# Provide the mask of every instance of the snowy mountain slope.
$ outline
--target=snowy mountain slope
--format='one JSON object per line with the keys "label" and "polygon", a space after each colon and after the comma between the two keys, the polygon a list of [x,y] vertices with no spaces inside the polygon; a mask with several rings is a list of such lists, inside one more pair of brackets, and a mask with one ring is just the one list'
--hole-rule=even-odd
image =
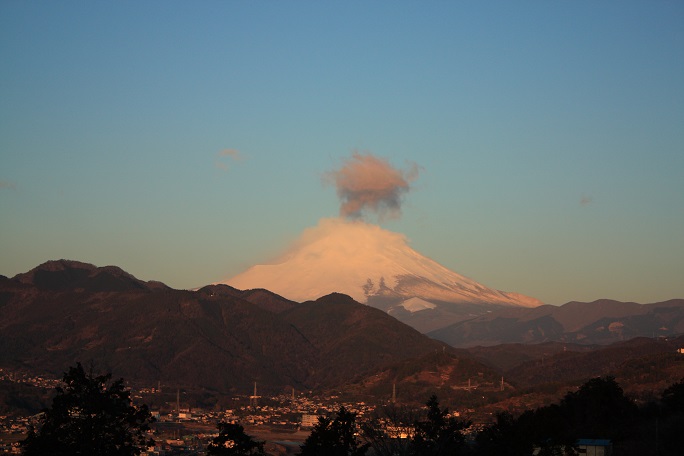
{"label": "snowy mountain slope", "polygon": [[407,311],[411,313],[429,309],[433,309],[437,306],[435,304],[417,297],[413,297],[406,300],[402,301],[399,305]]}
{"label": "snowy mountain slope", "polygon": [[[429,302],[438,301],[450,303],[477,304],[488,304],[533,307],[541,304],[539,300],[514,293],[508,293],[492,289],[450,270],[410,248],[404,236],[361,221],[348,221],[341,219],[322,219],[318,226],[306,230],[301,237],[286,254],[273,264],[253,266],[241,274],[222,282],[240,289],[265,288],[289,299],[300,301],[314,300],[333,291],[347,294],[359,302],[365,303],[374,297],[397,298],[397,303],[412,298],[419,298]],[[431,310],[430,306],[423,306],[425,310]]]}

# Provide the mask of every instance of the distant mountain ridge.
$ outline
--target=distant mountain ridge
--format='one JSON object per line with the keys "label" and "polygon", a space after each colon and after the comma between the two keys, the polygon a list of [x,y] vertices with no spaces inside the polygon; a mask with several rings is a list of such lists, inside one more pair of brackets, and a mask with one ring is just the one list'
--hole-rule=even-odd
{"label": "distant mountain ridge", "polygon": [[428,333],[430,337],[446,342],[455,347],[470,347],[478,345],[495,345],[509,343],[523,343],[530,344],[554,341],[571,343],[604,345],[639,337],[674,336],[684,333],[684,299],[674,299],[657,303],[641,304],[603,299],[592,302],[570,302],[561,306],[546,305],[531,309],[503,309],[456,323]]}
{"label": "distant mountain ridge", "polygon": [[33,285],[39,289],[49,291],[72,290],[95,291],[121,291],[150,290],[168,287],[160,282],[145,282],[138,279],[116,266],[97,267],[91,264],[77,261],[60,259],[48,261],[29,271],[15,276],[12,280],[20,283]]}

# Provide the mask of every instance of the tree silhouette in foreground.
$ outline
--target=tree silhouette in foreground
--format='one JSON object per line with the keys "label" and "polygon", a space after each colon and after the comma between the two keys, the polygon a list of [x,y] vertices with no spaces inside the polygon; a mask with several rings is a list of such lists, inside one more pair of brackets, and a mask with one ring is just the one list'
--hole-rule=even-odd
{"label": "tree silhouette in foreground", "polygon": [[391,404],[376,411],[373,417],[360,425],[364,439],[371,445],[373,455],[380,456],[412,456],[411,442],[415,433],[415,423],[420,419],[420,412],[412,407],[400,406]]}
{"label": "tree silhouette in foreground", "polygon": [[139,455],[143,449],[155,443],[148,437],[149,425],[154,421],[146,405],[138,407],[134,406],[122,379],[111,382],[111,373],[97,376],[84,370],[81,364],[77,363],[76,367],[70,367],[63,377],[62,386],[56,388],[57,393],[50,408],[43,411],[37,430],[31,428],[26,439],[22,441],[23,454],[27,456],[44,455],[64,456],[69,455],[112,456],[122,456]]}
{"label": "tree silhouette in foreground", "polygon": [[385,407],[381,414],[363,424],[362,429],[364,437],[370,444],[372,450],[372,454],[380,456],[437,456],[446,455],[455,456],[468,454],[469,450],[462,431],[470,426],[471,422],[449,416],[448,408],[440,409],[437,397],[433,394],[426,403],[426,409],[418,410],[409,408]]}
{"label": "tree silhouette in foreground", "polygon": [[483,456],[515,456],[531,454],[533,450],[533,445],[531,439],[526,438],[526,436],[521,430],[518,422],[511,413],[505,411],[497,414],[495,423],[486,427],[479,432],[476,437],[477,449],[477,454]]}
{"label": "tree silhouette in foreground", "polygon": [[[680,454],[684,439],[679,438],[684,421],[677,421],[677,407],[684,407],[684,384],[680,387],[673,385],[664,392],[659,426],[656,405],[648,404],[641,409],[626,395],[612,376],[590,379],[576,391],[567,393],[559,403],[524,412],[517,419],[507,412],[497,413],[496,422],[482,429],[476,437],[476,455],[483,456],[531,455],[534,450],[539,455],[563,455],[575,451],[578,439],[609,439],[616,454],[630,455],[649,454],[660,444],[657,455]],[[672,452],[675,447],[680,451]]]}
{"label": "tree silhouette in foreground", "polygon": [[322,416],[318,418],[318,422],[301,447],[300,456],[364,456],[369,448],[369,444],[361,444],[359,440],[356,436],[356,414],[348,411],[342,406],[334,419],[327,418]]}
{"label": "tree silhouette in foreground", "polygon": [[426,403],[427,409],[427,414],[426,419],[416,422],[415,427],[415,433],[411,442],[412,454],[419,456],[428,456],[455,455],[465,454],[467,450],[465,439],[461,431],[470,426],[470,422],[449,416],[448,408],[440,409],[436,395],[432,395]]}
{"label": "tree silhouette in foreground", "polygon": [[233,423],[220,422],[218,425],[219,431],[219,435],[207,446],[207,454],[213,456],[258,456],[265,455],[263,448],[263,442],[259,442],[254,440],[244,432],[243,426]]}
{"label": "tree silhouette in foreground", "polygon": [[484,456],[495,455],[500,456],[520,454],[530,454],[535,447],[540,455],[556,455],[565,454],[573,449],[580,438],[609,439],[614,443],[623,441],[629,438],[638,419],[638,408],[624,393],[613,377],[591,379],[574,392],[568,392],[559,403],[524,412],[516,420],[510,413],[504,412],[497,414],[495,423],[483,429],[477,436],[478,454]]}
{"label": "tree silhouette in foreground", "polygon": [[661,399],[661,411],[660,416],[655,425],[655,443],[661,455],[671,455],[680,454],[684,445],[684,378],[682,380],[668,387],[663,393]]}

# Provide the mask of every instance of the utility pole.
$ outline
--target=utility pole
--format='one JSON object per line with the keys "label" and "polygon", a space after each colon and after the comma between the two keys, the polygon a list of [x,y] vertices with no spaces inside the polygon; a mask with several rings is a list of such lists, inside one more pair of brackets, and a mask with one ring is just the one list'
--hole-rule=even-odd
{"label": "utility pole", "polygon": [[177,417],[179,421],[180,419],[180,392],[179,388],[177,388],[177,392],[176,405]]}

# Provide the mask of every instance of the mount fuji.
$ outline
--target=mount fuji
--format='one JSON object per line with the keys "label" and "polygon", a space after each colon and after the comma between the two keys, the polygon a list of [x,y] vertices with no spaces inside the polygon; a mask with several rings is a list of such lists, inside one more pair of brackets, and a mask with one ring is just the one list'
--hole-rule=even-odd
{"label": "mount fuji", "polygon": [[411,248],[405,236],[359,220],[350,221],[337,218],[320,220],[318,226],[307,229],[289,250],[272,264],[256,265],[236,276],[222,282],[239,289],[264,288],[295,301],[310,301],[333,292],[345,293],[355,300],[381,309],[422,332],[428,332],[503,307],[535,307],[543,304],[539,300],[519,294],[492,289],[450,270]]}

